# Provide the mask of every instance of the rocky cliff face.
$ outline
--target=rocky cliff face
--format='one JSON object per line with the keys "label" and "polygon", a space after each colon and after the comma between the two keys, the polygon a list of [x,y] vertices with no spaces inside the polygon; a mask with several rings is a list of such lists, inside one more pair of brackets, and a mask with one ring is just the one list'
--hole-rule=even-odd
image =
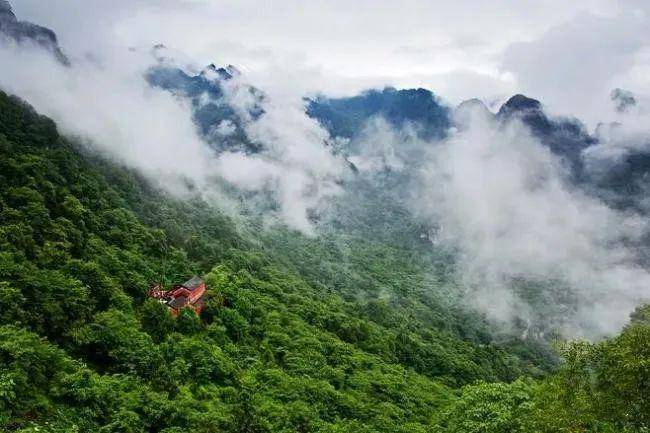
{"label": "rocky cliff face", "polygon": [[5,0],[0,0],[0,41],[3,39],[12,41],[19,44],[31,43],[45,49],[53,54],[57,60],[66,66],[70,64],[69,60],[60,48],[58,42],[56,34],[51,30],[45,27],[34,24],[30,22],[18,20],[13,11],[9,2]]}

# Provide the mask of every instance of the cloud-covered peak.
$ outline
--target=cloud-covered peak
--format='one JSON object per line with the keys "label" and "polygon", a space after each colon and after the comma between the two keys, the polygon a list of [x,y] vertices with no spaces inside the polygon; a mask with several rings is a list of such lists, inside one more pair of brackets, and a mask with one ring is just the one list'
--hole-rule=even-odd
{"label": "cloud-covered peak", "polygon": [[384,118],[392,127],[401,128],[408,126],[415,128],[418,135],[424,138],[439,138],[445,135],[447,129],[450,125],[449,110],[431,91],[422,88],[398,90],[390,86],[381,90],[374,89],[365,91],[358,95],[344,98],[330,98],[322,97],[309,101],[308,114],[319,121],[334,136],[353,138],[363,127],[370,118],[377,117]]}
{"label": "cloud-covered peak", "polygon": [[542,106],[540,101],[526,96],[522,94],[516,94],[509,99],[499,110],[499,115],[502,116],[508,115],[516,112],[519,113],[525,112],[536,111],[541,110]]}
{"label": "cloud-covered peak", "polygon": [[56,34],[51,30],[45,27],[40,26],[27,21],[19,21],[15,15],[9,2],[5,0],[0,0],[0,41],[4,38],[19,44],[32,43],[45,49],[51,52],[59,62],[65,65],[69,65],[69,61],[59,46]]}
{"label": "cloud-covered peak", "polygon": [[224,67],[218,67],[213,63],[212,63],[202,70],[201,75],[207,79],[214,79],[229,80],[237,76],[241,76],[241,73],[235,66],[231,65]]}
{"label": "cloud-covered peak", "polygon": [[7,0],[0,0],[0,16],[7,15],[13,17],[15,20],[15,16],[13,12],[12,8],[10,4]]}

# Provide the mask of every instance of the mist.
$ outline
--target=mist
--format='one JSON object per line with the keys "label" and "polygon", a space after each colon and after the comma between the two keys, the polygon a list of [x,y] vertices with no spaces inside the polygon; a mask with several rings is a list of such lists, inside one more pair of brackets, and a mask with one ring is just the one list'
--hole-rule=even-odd
{"label": "mist", "polygon": [[[649,231],[646,219],[633,211],[616,210],[599,196],[572,183],[567,167],[520,122],[499,123],[485,110],[466,111],[443,140],[430,142],[418,137],[416,124],[397,129],[380,117],[369,119],[358,136],[348,142],[332,136],[315,120],[305,115],[305,93],[324,89],[342,95],[369,83],[425,83],[434,75],[445,81],[440,85],[457,99],[469,90],[497,99],[516,86],[550,102],[552,110],[582,114],[594,127],[601,118],[619,123],[602,124],[596,132],[599,141],[581,156],[589,176],[608,169],[629,152],[650,150],[648,128],[646,30],[647,16],[634,9],[604,14],[571,12],[537,28],[527,39],[511,35],[486,47],[466,35],[443,37],[431,47],[411,47],[409,39],[394,49],[410,68],[402,78],[386,65],[377,69],[377,59],[388,56],[380,50],[363,63],[319,63],[312,58],[318,47],[304,46],[310,54],[277,51],[286,41],[282,37],[275,41],[275,49],[234,44],[216,29],[217,47],[249,64],[252,70],[225,80],[214,75],[226,99],[210,101],[210,94],[203,95],[205,102],[226,103],[237,111],[245,135],[260,151],[219,150],[198,133],[189,98],[150,85],[145,78],[146,71],[164,61],[194,74],[203,70],[203,60],[216,49],[190,23],[212,21],[213,6],[201,5],[140,9],[140,3],[123,2],[92,40],[79,39],[75,29],[63,29],[62,42],[72,42],[69,67],[36,45],[0,44],[0,87],[26,100],[39,112],[55,120],[63,133],[90,149],[143,174],[150,182],[180,198],[200,197],[236,216],[241,210],[240,197],[270,224],[282,223],[308,236],[319,234],[313,216],[346,192],[350,161],[370,181],[389,171],[401,182],[374,183],[376,188],[393,187],[386,195],[406,204],[416,218],[430,225],[432,247],[453,251],[456,258],[456,273],[468,304],[483,311],[498,324],[547,322],[564,335],[596,338],[614,333],[627,322],[630,311],[649,297],[650,275],[644,266],[642,242]],[[167,50],[164,59],[152,55],[151,46],[164,36],[177,39],[183,48],[200,47],[199,63],[179,51]],[[638,103],[620,111],[609,96],[613,85],[631,86]],[[444,69],[424,69],[419,62],[433,51],[444,52]],[[213,126],[210,139],[225,139],[237,129],[230,120]],[[598,53],[581,67],[576,67],[575,53]],[[602,30],[608,30],[608,44],[599,52]],[[66,9],[51,18],[59,23],[68,18]],[[336,44],[321,52],[339,54],[342,48]],[[254,99],[251,88],[262,89],[264,98]],[[352,74],[349,67],[367,67],[363,74]],[[93,23],[100,19],[94,11],[84,10]],[[305,31],[303,20],[298,20],[297,35]],[[261,115],[250,115],[254,105],[259,105]],[[170,23],[169,29],[158,24],[162,17]],[[355,58],[365,50],[357,46],[352,53]],[[392,14],[382,18],[394,23]]]}
{"label": "mist", "polygon": [[[0,78],[0,87],[23,98],[39,112],[53,118],[65,135],[75,137],[78,142],[117,162],[140,172],[155,185],[181,198],[199,195],[226,210],[237,212],[237,201],[224,192],[224,182],[245,191],[270,195],[278,204],[276,212],[265,209],[266,219],[278,221],[306,234],[314,232],[308,213],[314,211],[325,197],[338,193],[338,183],[345,170],[345,161],[332,155],[325,146],[329,136],[318,124],[305,116],[302,98],[266,95],[262,103],[263,114],[257,119],[246,118],[245,130],[249,139],[260,144],[264,151],[254,155],[234,152],[218,152],[201,138],[192,119],[190,101],[149,85],[143,75],[157,61],[148,49],[130,49],[115,47],[87,56],[74,56],[72,65],[67,67],[58,62],[47,52],[36,47],[0,44],[0,63],[4,65]],[[245,112],[248,102],[241,89],[250,87],[241,77],[226,86],[229,103]],[[228,125],[221,125],[220,133],[228,132]]]}
{"label": "mist", "polygon": [[647,221],[639,215],[615,210],[571,184],[565,165],[535,138],[525,126],[517,121],[501,126],[479,110],[474,112],[467,128],[451,132],[449,138],[432,146],[427,159],[417,174],[417,183],[411,203],[416,214],[430,221],[435,228],[432,239],[436,248],[449,248],[456,251],[458,276],[466,290],[466,300],[497,322],[507,324],[517,320],[527,321],[546,320],[565,336],[596,338],[615,333],[625,324],[634,308],[649,296],[650,274],[641,264],[635,247],[648,229]]}
{"label": "mist", "polygon": [[[319,125],[317,121],[308,117],[302,95],[286,91],[286,87],[267,88],[261,101],[251,100],[250,85],[239,75],[222,83],[227,103],[236,109],[243,120],[247,139],[261,146],[262,150],[259,154],[245,154],[241,152],[226,152],[219,156],[219,173],[230,183],[247,190],[257,190],[265,188],[275,193],[280,203],[282,220],[290,226],[308,235],[314,234],[314,227],[309,218],[309,211],[317,211],[327,198],[341,193],[340,182],[347,174],[347,164],[343,158],[334,155],[328,144],[331,140],[329,133]],[[260,104],[263,112],[259,118],[253,119],[250,114],[252,104]]]}

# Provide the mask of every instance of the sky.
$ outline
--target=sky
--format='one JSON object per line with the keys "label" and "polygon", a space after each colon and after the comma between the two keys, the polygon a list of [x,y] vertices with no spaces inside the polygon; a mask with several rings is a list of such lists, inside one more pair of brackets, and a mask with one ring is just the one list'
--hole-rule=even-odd
{"label": "sky", "polygon": [[198,64],[233,64],[247,73],[251,80],[265,89],[290,83],[283,91],[301,93],[323,92],[330,95],[349,95],[365,88],[391,85],[399,88],[426,87],[453,104],[475,96],[495,104],[513,93],[522,92],[545,102],[551,111],[578,115],[597,123],[613,87],[624,87],[636,93],[650,93],[650,5],[642,0],[497,0],[489,2],[478,0],[436,1],[425,0],[381,1],[360,0],[352,2],[339,0],[309,2],[290,0],[265,1],[237,0],[49,0],[44,8],[42,0],[13,0],[14,8],[20,17],[50,27],[56,31],[64,48],[78,56],[119,47],[147,47],[160,42],[185,54]]}

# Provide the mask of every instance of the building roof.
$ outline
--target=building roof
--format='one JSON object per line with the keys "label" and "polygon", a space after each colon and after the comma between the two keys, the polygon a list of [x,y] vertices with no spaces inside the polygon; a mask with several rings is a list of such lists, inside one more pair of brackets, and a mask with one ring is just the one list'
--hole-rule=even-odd
{"label": "building roof", "polygon": [[169,301],[167,305],[172,308],[177,309],[187,305],[189,301],[187,297],[183,296],[179,296],[179,297],[173,299]]}
{"label": "building roof", "polygon": [[197,288],[203,284],[204,284],[203,280],[199,277],[197,276],[193,276],[193,277],[184,283],[183,282],[183,287],[184,287],[191,291],[195,290]]}

